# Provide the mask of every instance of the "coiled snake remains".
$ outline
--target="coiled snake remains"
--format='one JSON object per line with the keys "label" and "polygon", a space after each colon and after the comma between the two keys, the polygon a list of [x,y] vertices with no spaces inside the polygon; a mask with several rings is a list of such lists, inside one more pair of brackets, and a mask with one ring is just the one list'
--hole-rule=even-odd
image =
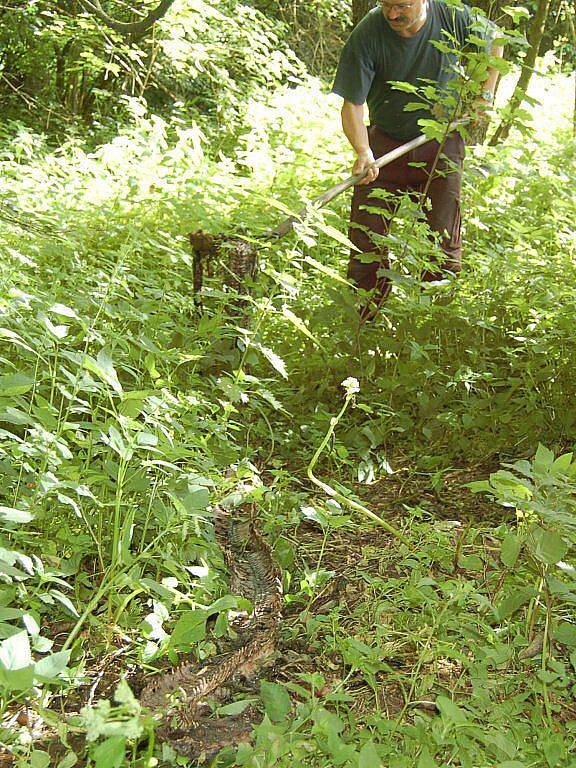
{"label": "coiled snake remains", "polygon": [[[230,574],[230,592],[249,599],[254,609],[249,616],[233,625],[239,636],[229,649],[202,665],[185,663],[166,673],[160,674],[141,691],[140,703],[162,716],[162,723],[156,730],[158,737],[172,746],[179,753],[190,758],[203,759],[210,758],[223,748],[247,739],[253,727],[256,714],[253,710],[247,710],[238,716],[217,719],[205,717],[206,706],[202,704],[208,695],[222,699],[224,687],[238,677],[252,678],[263,660],[275,651],[278,636],[282,598],[280,571],[273,559],[270,549],[260,534],[251,513],[245,509],[228,511],[216,508],[213,520],[216,541],[222,549]],[[178,697],[178,713],[174,707],[174,697]],[[171,721],[175,714],[177,723],[175,728]]]}

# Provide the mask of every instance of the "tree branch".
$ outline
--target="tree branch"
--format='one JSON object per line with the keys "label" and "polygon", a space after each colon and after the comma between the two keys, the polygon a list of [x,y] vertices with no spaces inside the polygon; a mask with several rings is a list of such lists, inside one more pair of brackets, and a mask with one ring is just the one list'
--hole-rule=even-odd
{"label": "tree branch", "polygon": [[156,8],[152,10],[142,19],[136,22],[124,22],[116,20],[107,14],[103,9],[99,0],[79,0],[80,4],[84,10],[94,15],[102,22],[115,31],[123,35],[136,38],[141,36],[152,27],[155,22],[162,18],[173,4],[176,0],[161,0]]}

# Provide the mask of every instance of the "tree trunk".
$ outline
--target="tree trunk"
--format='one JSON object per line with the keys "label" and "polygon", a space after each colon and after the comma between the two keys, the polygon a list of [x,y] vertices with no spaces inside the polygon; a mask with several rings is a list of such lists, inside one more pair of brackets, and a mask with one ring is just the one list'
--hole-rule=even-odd
{"label": "tree trunk", "polygon": [[551,0],[539,0],[530,28],[528,36],[529,47],[522,65],[520,76],[508,106],[508,115],[501,122],[491,139],[490,145],[493,146],[506,139],[514,122],[515,116],[524,99],[537,59],[551,2]]}
{"label": "tree trunk", "polygon": [[375,6],[377,0],[352,0],[352,22],[355,27],[359,22],[366,14],[370,10]]}
{"label": "tree trunk", "polygon": [[[576,51],[576,29],[573,17],[568,13],[567,16],[567,21],[571,40],[573,45]],[[576,72],[574,75],[574,90],[573,113],[572,128],[573,136],[576,136]],[[574,13],[576,16],[576,0],[575,0],[574,5]]]}
{"label": "tree trunk", "polygon": [[55,88],[57,100],[61,104],[65,104],[66,84],[66,71],[68,54],[73,43],[73,39],[71,38],[60,48],[57,43],[54,43],[55,59]]}

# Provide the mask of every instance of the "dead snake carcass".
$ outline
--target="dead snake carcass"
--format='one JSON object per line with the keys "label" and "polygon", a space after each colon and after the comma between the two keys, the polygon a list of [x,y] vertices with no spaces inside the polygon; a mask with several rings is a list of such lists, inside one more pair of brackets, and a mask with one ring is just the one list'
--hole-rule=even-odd
{"label": "dead snake carcass", "polygon": [[[254,724],[255,712],[248,710],[238,716],[217,719],[205,717],[203,702],[210,694],[216,698],[225,685],[237,677],[251,677],[264,659],[272,654],[276,647],[280,621],[282,594],[280,571],[273,558],[269,547],[259,532],[251,513],[237,510],[229,511],[217,508],[213,520],[216,541],[222,549],[230,575],[230,591],[251,601],[253,608],[251,615],[234,624],[238,637],[230,648],[202,665],[185,663],[166,673],[160,674],[141,691],[140,704],[162,715],[162,723],[157,730],[158,737],[172,746],[179,754],[197,759],[210,758],[224,747],[236,745],[248,737]],[[178,695],[180,710],[175,728],[170,722],[174,705],[173,698]]]}

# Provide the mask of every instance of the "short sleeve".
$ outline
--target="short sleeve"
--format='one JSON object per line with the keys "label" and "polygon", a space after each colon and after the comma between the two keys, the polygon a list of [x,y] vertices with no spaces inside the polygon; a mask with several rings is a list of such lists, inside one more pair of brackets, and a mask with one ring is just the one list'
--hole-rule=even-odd
{"label": "short sleeve", "polygon": [[484,46],[477,45],[478,50],[490,51],[493,42],[498,35],[498,29],[495,23],[489,20],[479,9],[466,6],[462,6],[459,12],[459,17],[461,28],[460,32],[462,44],[468,44],[471,37],[480,39],[484,41]]}
{"label": "short sleeve", "polygon": [[343,48],[332,89],[332,92],[355,104],[364,104],[370,90],[375,74],[375,63],[367,46],[362,44],[362,37],[354,31]]}
{"label": "short sleeve", "polygon": [[487,18],[486,16],[475,9],[471,9],[472,14],[471,19],[471,33],[485,41],[485,51],[490,52],[493,42],[500,34],[499,30],[496,24]]}

